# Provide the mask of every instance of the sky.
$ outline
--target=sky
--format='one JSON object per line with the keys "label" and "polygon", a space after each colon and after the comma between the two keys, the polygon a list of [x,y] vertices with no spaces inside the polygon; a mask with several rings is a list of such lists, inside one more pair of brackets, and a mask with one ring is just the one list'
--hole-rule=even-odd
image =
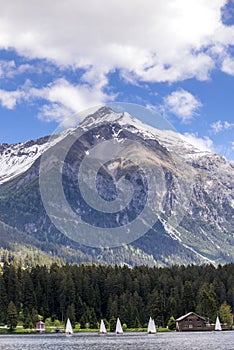
{"label": "sky", "polygon": [[90,107],[114,101],[136,103],[142,105],[168,119],[175,129],[186,136],[189,141],[203,149],[217,153],[232,161],[234,160],[234,0],[116,0],[39,0],[18,0],[10,1],[0,0],[0,143],[17,143],[51,134],[64,119]]}

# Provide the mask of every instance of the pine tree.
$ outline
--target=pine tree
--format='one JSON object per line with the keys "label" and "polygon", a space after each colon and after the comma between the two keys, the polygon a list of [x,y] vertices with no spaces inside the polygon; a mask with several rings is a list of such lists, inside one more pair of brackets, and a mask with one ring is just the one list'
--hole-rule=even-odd
{"label": "pine tree", "polygon": [[76,321],[75,313],[75,309],[74,304],[72,304],[68,306],[66,313],[66,318],[69,318],[71,322],[72,325],[75,325]]}
{"label": "pine tree", "polygon": [[90,309],[90,313],[89,320],[90,328],[93,329],[97,328],[97,319],[94,308],[92,308]]}
{"label": "pine tree", "polygon": [[189,281],[185,281],[185,283],[183,289],[181,304],[182,304],[184,309],[183,312],[185,314],[192,311],[195,311],[195,297],[193,287],[191,282]]}
{"label": "pine tree", "polygon": [[230,305],[228,305],[226,301],[220,306],[219,311],[220,318],[222,323],[228,323],[226,324],[231,325],[233,320],[232,314],[232,310]]}
{"label": "pine tree", "polygon": [[5,324],[7,316],[7,312],[8,298],[6,291],[5,283],[4,279],[2,275],[0,275],[0,323],[1,323]]}
{"label": "pine tree", "polygon": [[215,320],[217,313],[217,307],[215,295],[212,289],[209,289],[209,286],[206,284],[204,284],[201,288],[199,292],[199,302],[197,308],[198,313],[202,314],[201,315],[209,318],[210,322],[215,322]]}
{"label": "pine tree", "polygon": [[23,278],[23,298],[24,306],[25,304],[31,313],[32,307],[33,309],[36,305],[35,295],[34,288],[31,277],[29,271],[24,271]]}
{"label": "pine tree", "polygon": [[115,294],[115,296],[111,294],[108,300],[107,307],[107,317],[111,318],[112,316],[117,317],[118,313],[119,313],[118,310],[118,298]]}
{"label": "pine tree", "polygon": [[91,315],[89,307],[85,304],[84,305],[84,311],[82,316],[80,320],[81,329],[82,328],[89,328],[90,326],[90,322],[89,324],[91,316]]}
{"label": "pine tree", "polygon": [[175,330],[176,326],[176,322],[174,317],[172,316],[171,316],[168,322],[168,329],[173,330]]}
{"label": "pine tree", "polygon": [[18,315],[17,310],[15,305],[11,300],[8,306],[7,313],[7,325],[12,331],[15,327],[16,328],[18,320]]}
{"label": "pine tree", "polygon": [[29,311],[27,307],[24,313],[24,317],[23,326],[25,329],[31,329],[33,328],[33,324],[31,316]]}
{"label": "pine tree", "polygon": [[112,316],[109,322],[110,328],[110,332],[115,332],[116,324],[116,318],[113,316]]}
{"label": "pine tree", "polygon": [[141,328],[141,324],[138,317],[136,317],[134,321],[134,326],[133,324],[134,328]]}
{"label": "pine tree", "polygon": [[36,325],[36,324],[39,320],[39,316],[37,310],[34,308],[33,307],[31,314],[31,319],[34,326]]}

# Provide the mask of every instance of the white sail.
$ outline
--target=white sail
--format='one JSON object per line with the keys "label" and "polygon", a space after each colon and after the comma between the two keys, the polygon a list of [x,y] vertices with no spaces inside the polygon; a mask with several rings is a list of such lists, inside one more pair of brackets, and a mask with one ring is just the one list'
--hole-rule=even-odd
{"label": "white sail", "polygon": [[221,331],[222,329],[219,318],[217,315],[215,326],[215,330],[217,331]]}
{"label": "white sail", "polygon": [[152,321],[151,316],[148,323],[147,332],[149,333],[150,332],[151,324]]}
{"label": "white sail", "polygon": [[103,320],[101,320],[100,329],[99,334],[106,334],[107,332],[105,325]]}
{"label": "white sail", "polygon": [[122,326],[119,317],[117,320],[115,333],[118,334],[122,334],[123,332]]}
{"label": "white sail", "polygon": [[150,317],[148,324],[148,328],[147,330],[148,334],[152,334],[156,333],[156,329],[154,320]]}
{"label": "white sail", "polygon": [[72,335],[73,333],[73,331],[71,323],[69,317],[67,320],[66,327],[65,331],[66,335]]}

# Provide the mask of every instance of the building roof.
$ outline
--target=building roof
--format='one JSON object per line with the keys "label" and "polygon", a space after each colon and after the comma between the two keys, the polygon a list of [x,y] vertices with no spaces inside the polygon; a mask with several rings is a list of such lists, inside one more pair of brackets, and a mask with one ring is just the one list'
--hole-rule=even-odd
{"label": "building roof", "polygon": [[205,321],[205,318],[199,315],[194,312],[191,312],[187,313],[187,314],[180,317],[181,318],[176,319],[176,321],[181,321],[191,315],[194,315]]}

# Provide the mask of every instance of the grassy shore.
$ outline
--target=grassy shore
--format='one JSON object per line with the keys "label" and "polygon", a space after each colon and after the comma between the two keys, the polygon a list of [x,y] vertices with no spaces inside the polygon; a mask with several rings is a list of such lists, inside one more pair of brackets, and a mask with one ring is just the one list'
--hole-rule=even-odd
{"label": "grassy shore", "polygon": [[[10,330],[6,328],[1,327],[0,330],[0,334],[37,334],[36,329],[25,329],[22,327],[18,327],[13,330]],[[98,333],[99,329],[90,329],[88,328],[84,329],[80,329],[74,328],[74,333],[90,333],[90,332],[94,333]],[[147,329],[145,328],[128,328],[123,332],[147,332]],[[158,327],[157,332],[169,332],[171,331],[167,328],[159,328]],[[56,329],[53,327],[47,327],[45,333],[51,333],[51,332]]]}

